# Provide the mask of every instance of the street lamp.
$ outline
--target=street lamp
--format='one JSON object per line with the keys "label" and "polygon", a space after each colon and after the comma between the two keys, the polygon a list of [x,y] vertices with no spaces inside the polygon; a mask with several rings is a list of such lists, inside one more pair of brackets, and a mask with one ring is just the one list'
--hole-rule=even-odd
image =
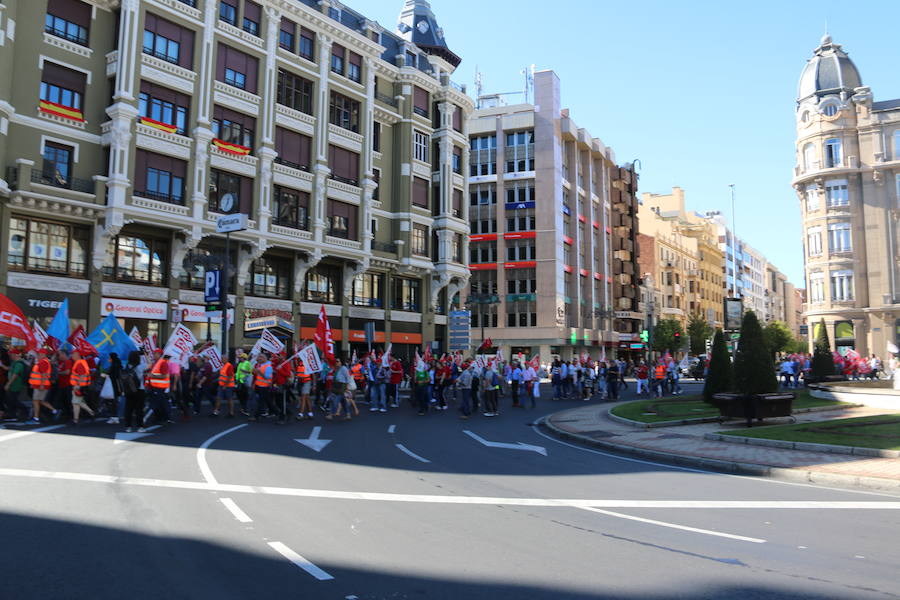
{"label": "street lamp", "polygon": [[736,287],[737,271],[737,257],[736,234],[736,223],[735,200],[735,183],[729,184],[731,193],[732,215],[732,259],[733,265],[732,288],[732,297],[737,297]]}
{"label": "street lamp", "polygon": [[475,293],[477,294],[468,294],[465,305],[466,309],[471,311],[476,305],[480,307],[478,312],[481,329],[481,338],[483,343],[485,336],[485,318],[485,308],[486,306],[500,303],[499,295],[495,294]]}

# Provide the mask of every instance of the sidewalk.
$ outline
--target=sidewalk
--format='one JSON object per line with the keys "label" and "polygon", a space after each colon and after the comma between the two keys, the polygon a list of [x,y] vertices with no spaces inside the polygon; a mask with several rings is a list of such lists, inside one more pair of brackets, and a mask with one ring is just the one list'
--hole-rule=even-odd
{"label": "sidewalk", "polygon": [[[893,458],[865,458],[851,455],[775,448],[715,441],[704,438],[703,434],[742,427],[738,423],[722,425],[714,423],[646,429],[619,423],[609,418],[608,411],[617,404],[593,404],[556,413],[542,421],[549,434],[581,444],[658,461],[703,469],[750,475],[760,475],[801,482],[854,487],[900,493],[900,460]],[[883,414],[891,411],[866,408],[851,408],[842,410],[796,415],[798,423]]]}

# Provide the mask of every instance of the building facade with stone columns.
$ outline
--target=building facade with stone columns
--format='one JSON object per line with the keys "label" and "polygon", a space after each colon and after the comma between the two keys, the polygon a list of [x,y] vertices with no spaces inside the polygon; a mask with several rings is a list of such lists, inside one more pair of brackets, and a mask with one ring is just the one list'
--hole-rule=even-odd
{"label": "building facade with stone columns", "polygon": [[469,123],[470,152],[469,175],[470,267],[472,274],[464,299],[472,313],[472,339],[489,338],[509,356],[539,354],[545,362],[554,356],[570,359],[588,351],[595,359],[605,345],[608,357],[617,352],[622,336],[639,341],[641,318],[637,311],[638,301],[634,237],[636,226],[635,197],[638,180],[630,166],[618,167],[612,149],[577,125],[561,104],[560,81],[553,71],[538,71],[534,76],[534,103],[506,105],[499,96],[483,96]]}
{"label": "building facade with stone columns", "polygon": [[796,163],[792,184],[798,196],[802,218],[806,284],[806,311],[811,345],[823,321],[832,344],[840,353],[852,348],[865,355],[874,353],[884,357],[888,341],[897,345],[900,332],[900,291],[898,287],[898,208],[900,204],[900,100],[875,101],[871,89],[863,86],[858,70],[842,47],[826,35],[808,60],[800,78],[796,108]]}
{"label": "building facade with stone columns", "polygon": [[450,78],[461,59],[450,50],[426,0],[406,0],[396,32],[390,31],[334,0],[149,0],[145,1],[11,0],[0,5],[0,214],[2,221],[0,288],[40,321],[50,317],[64,297],[70,300],[72,320],[91,328],[111,309],[144,336],[152,332],[165,339],[176,321],[185,322],[200,339],[219,339],[218,322],[207,323],[203,310],[204,271],[221,265],[226,247],[215,223],[222,214],[245,213],[248,229],[230,235],[230,301],[235,305],[231,344],[248,344],[261,323],[273,323],[292,341],[309,337],[323,303],[340,347],[363,346],[365,323],[375,321],[375,344],[391,342],[401,356],[422,344],[445,339],[448,306],[467,281],[467,180],[461,170],[469,152],[466,125],[474,104]]}

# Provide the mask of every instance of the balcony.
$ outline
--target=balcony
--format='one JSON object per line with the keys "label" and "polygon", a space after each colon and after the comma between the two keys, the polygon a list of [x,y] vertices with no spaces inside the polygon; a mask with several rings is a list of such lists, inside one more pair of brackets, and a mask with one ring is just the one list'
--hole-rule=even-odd
{"label": "balcony", "polygon": [[376,100],[394,108],[398,108],[399,102],[393,97],[383,93],[376,91],[375,94],[375,98]]}
{"label": "balcony", "polygon": [[[48,172],[44,172],[38,169],[31,169],[30,182],[83,193],[94,194],[95,190],[95,185],[93,181],[73,177],[63,178],[58,174]],[[10,187],[18,183],[18,177],[16,173],[14,180],[8,180]],[[15,173],[15,168],[10,168],[11,171]]]}
{"label": "balcony", "polygon": [[419,107],[413,107],[413,113],[427,119],[429,118],[429,111],[426,109]]}
{"label": "balcony", "polygon": [[371,248],[373,251],[377,251],[396,254],[398,252],[398,248],[396,244],[392,243],[384,242],[373,240],[371,243]]}

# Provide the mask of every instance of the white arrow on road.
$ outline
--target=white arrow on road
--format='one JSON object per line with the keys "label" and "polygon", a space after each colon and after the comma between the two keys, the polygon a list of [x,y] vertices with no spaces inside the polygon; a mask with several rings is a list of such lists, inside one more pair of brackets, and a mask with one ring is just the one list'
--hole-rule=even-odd
{"label": "white arrow on road", "polygon": [[298,442],[317,452],[320,452],[333,440],[319,439],[322,427],[320,426],[315,426],[308,439],[294,439]]}
{"label": "white arrow on road", "polygon": [[486,446],[491,447],[520,450],[532,451],[547,456],[547,450],[543,447],[518,442],[514,444],[510,443],[494,442],[486,440],[473,432],[468,430],[464,430],[464,433]]}
{"label": "white arrow on road", "polygon": [[114,444],[119,444],[128,441],[133,441],[153,434],[149,432],[159,428],[161,425],[155,425],[150,427],[146,428],[146,432],[116,432],[115,437]]}

